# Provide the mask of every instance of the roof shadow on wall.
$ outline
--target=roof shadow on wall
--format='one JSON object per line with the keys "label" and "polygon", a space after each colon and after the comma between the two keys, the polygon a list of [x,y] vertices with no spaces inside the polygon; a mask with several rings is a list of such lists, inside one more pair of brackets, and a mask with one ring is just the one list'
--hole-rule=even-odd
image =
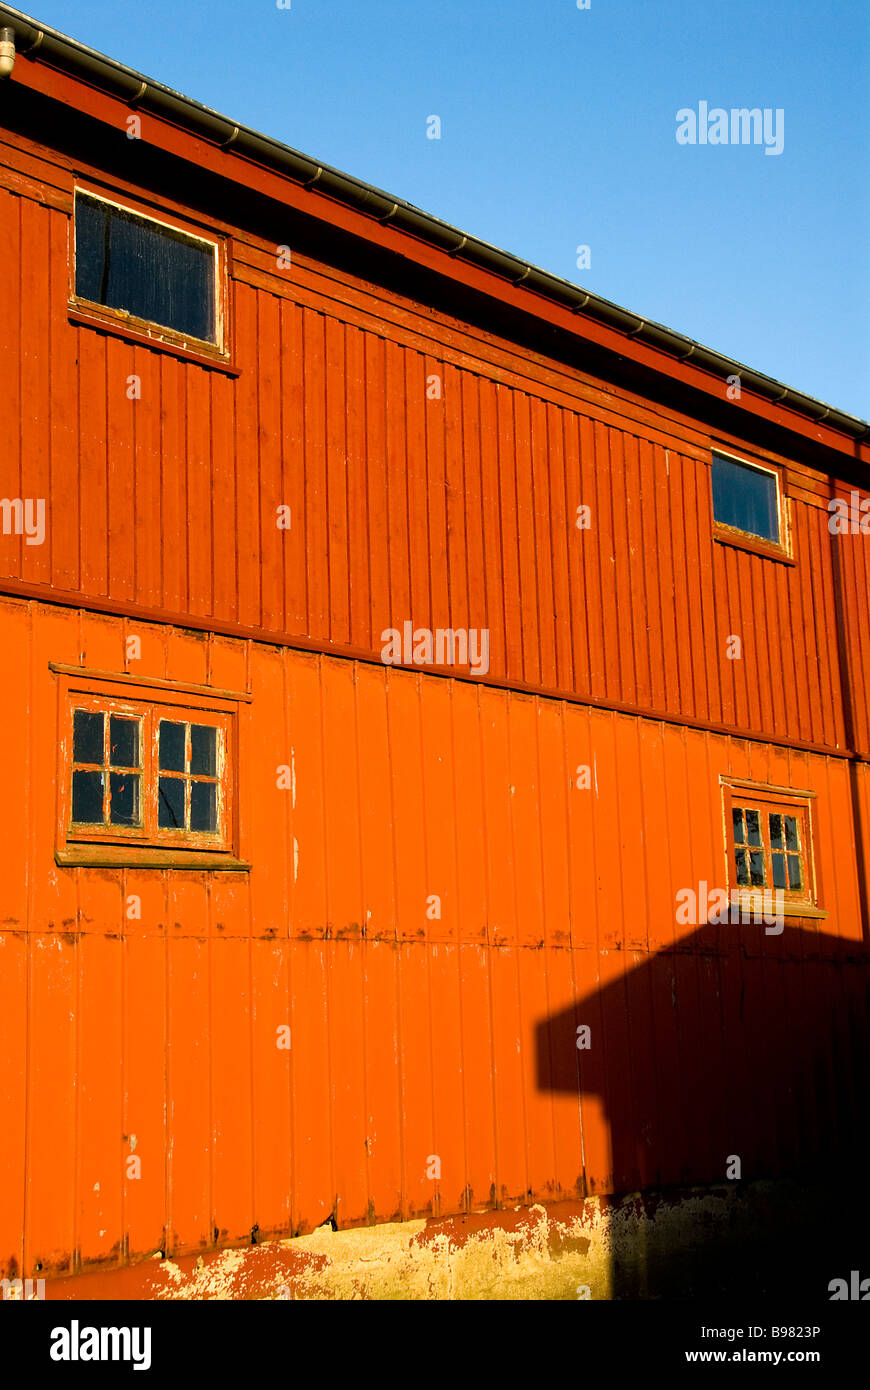
{"label": "roof shadow on wall", "polygon": [[[857,1268],[870,1276],[870,1223],[864,1191],[870,1122],[870,955],[862,943],[787,925],[780,935],[766,935],[764,926],[706,924],[678,942],[674,949],[648,956],[619,952],[624,970],[536,1028],[537,1079],[540,1090],[579,1094],[587,1148],[587,1191],[635,1195],[610,1207],[612,1298],[800,1298],[804,1303],[828,1300],[828,1284]],[[688,1186],[716,1184],[705,1203],[680,1200]],[[607,1134],[593,1134],[597,1108],[605,1114]],[[578,1027],[589,1027],[589,1048],[578,1049]],[[735,1156],[740,1160],[740,1180],[727,1176]]]}

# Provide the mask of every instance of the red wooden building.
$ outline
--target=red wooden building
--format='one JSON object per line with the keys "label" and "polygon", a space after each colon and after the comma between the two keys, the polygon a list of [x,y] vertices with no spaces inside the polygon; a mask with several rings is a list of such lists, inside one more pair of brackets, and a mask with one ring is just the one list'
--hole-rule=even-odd
{"label": "red wooden building", "polygon": [[[331,1218],[338,1227],[642,1191],[674,1194],[737,1179],[857,1183],[866,1104],[870,702],[868,540],[863,527],[869,427],[210,111],[0,4],[0,354],[4,431],[0,546],[3,760],[0,980],[3,1054],[0,1258],[5,1275],[56,1275],[308,1231]],[[739,910],[717,920],[717,891]]]}

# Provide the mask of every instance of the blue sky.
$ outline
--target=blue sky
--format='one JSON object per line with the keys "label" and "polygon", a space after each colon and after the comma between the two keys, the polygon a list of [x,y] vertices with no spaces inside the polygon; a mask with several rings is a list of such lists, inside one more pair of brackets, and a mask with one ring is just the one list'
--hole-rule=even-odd
{"label": "blue sky", "polygon": [[[573,0],[293,0],[288,10],[269,0],[147,0],[146,4],[101,0],[37,0],[21,7],[45,22],[248,125],[433,212],[462,228],[849,412],[870,418],[870,3],[865,0],[594,0],[585,11]],[[766,155],[762,145],[678,145],[676,112],[703,102],[712,107],[761,107],[785,112],[782,154]],[[428,116],[442,119],[441,140],[426,139]],[[577,246],[590,246],[590,268],[577,269]]]}

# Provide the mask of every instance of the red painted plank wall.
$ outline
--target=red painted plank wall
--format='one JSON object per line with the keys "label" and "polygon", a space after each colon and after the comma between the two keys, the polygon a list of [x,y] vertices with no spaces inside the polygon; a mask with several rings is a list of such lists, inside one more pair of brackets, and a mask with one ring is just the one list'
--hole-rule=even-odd
{"label": "red painted plank wall", "polygon": [[[341,1225],[670,1182],[723,1180],[726,1156],[739,1152],[748,1178],[809,1164],[834,1126],[848,1126],[861,1097],[832,1106],[848,1072],[836,1059],[868,1037],[849,763],[462,682],[7,598],[0,600],[5,748],[0,826],[7,870],[0,881],[0,1021],[3,1057],[0,1263],[30,1272],[230,1241],[312,1228],[334,1212]],[[143,640],[135,675],[251,690],[240,710],[240,803],[250,874],[56,867],[53,860],[58,747],[57,692],[49,661],[123,672],[126,636]],[[724,883],[725,853],[718,778],[724,773],[814,791],[824,921],[792,919],[780,938],[756,926],[677,926],[674,896],[681,888]],[[577,1051],[576,1027],[591,1026],[592,1048]],[[593,769],[591,789],[573,786],[579,765]],[[293,767],[292,787],[278,790],[278,767]],[[276,1047],[280,1026],[291,1028],[290,1051]],[[856,770],[867,825],[867,775]],[[141,898],[141,918],[127,917],[129,895]],[[141,1158],[141,1178],[127,1176],[130,1156]],[[441,917],[426,914],[432,894],[441,898]]]}
{"label": "red painted plank wall", "polygon": [[[854,685],[851,741],[869,754],[866,538],[844,538],[836,568],[826,506],[831,487],[824,474],[754,450],[782,465],[791,507],[796,564],[790,567],[713,541],[709,470],[712,436],[705,426],[371,286],[304,258],[280,273],[262,242],[236,228],[230,319],[236,378],[68,321],[66,309],[71,173],[11,144],[1,146],[0,254],[12,292],[0,302],[0,366],[7,425],[3,494],[48,498],[48,540],[40,547],[0,534],[0,576],[153,613],[264,630],[329,649],[379,653],[388,628],[488,628],[491,641],[490,678],[839,750],[848,744],[834,612],[842,612]],[[581,504],[592,507],[591,530],[574,525]],[[742,638],[742,660],[726,658],[727,639]],[[277,529],[276,510],[291,507],[291,530]],[[141,400],[127,399],[129,377],[141,381]],[[739,432],[719,442],[741,452]]]}

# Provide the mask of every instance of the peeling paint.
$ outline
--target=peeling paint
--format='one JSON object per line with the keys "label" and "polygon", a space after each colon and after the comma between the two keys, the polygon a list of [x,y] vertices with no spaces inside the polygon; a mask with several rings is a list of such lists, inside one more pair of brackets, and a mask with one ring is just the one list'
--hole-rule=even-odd
{"label": "peeling paint", "polygon": [[310,1233],[293,1238],[252,1243],[244,1247],[167,1259],[155,1257],[131,1268],[48,1281],[46,1297],[182,1300],[540,1300],[559,1301],[692,1296],[694,1280],[722,1267],[728,1280],[743,1280],[747,1256],[747,1233],[762,1250],[776,1249],[781,1234],[805,1222],[813,1200],[788,1184],[756,1183],[740,1192],[733,1186],[695,1188],[665,1193],[633,1193],[470,1213],[464,1216],[387,1223],[337,1231],[332,1216]]}

